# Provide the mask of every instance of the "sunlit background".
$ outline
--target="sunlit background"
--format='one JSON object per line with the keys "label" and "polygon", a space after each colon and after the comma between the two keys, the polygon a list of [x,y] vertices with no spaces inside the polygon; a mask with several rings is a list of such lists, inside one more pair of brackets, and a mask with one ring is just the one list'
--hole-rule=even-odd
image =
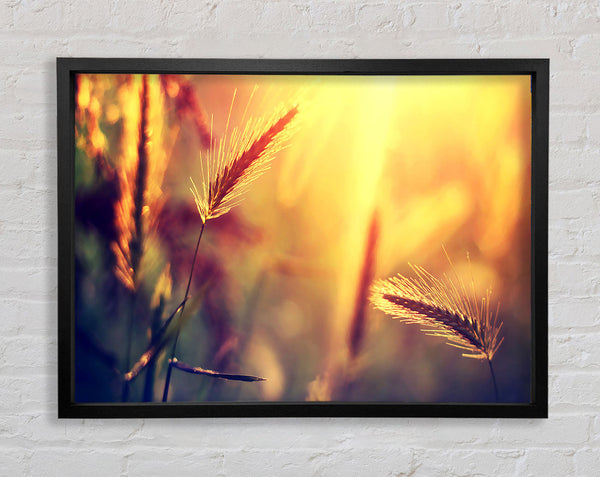
{"label": "sunlit background", "polygon": [[[123,378],[183,299],[201,223],[190,189],[191,181],[202,184],[202,162],[218,140],[254,117],[269,116],[297,105],[298,113],[285,132],[288,137],[267,171],[250,186],[235,209],[206,223],[189,295],[199,298],[177,342],[177,358],[190,365],[220,372],[263,376],[267,381],[239,382],[173,371],[169,401],[304,401],[495,402],[488,362],[465,358],[442,339],[425,335],[418,326],[404,324],[370,306],[366,289],[373,279],[412,274],[409,263],[422,266],[438,277],[453,270],[443,250],[444,246],[457,273],[482,294],[492,286],[494,301],[499,301],[504,341],[494,359],[500,402],[530,402],[531,355],[530,266],[531,93],[529,76],[180,76],[78,75],[76,97],[76,280],[75,395],[78,402],[110,402],[123,400]],[[171,343],[167,344],[130,385],[128,401],[161,400]],[[135,185],[139,171],[140,137],[147,160],[140,225],[135,222]],[[126,258],[137,225],[145,237],[133,270]]]}

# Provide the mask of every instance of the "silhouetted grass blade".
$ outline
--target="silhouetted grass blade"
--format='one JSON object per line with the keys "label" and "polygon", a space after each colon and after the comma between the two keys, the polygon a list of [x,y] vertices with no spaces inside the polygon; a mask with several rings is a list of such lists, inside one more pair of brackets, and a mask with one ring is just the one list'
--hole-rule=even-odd
{"label": "silhouetted grass blade", "polygon": [[199,367],[193,367],[183,362],[179,361],[174,357],[169,364],[175,368],[188,373],[202,375],[210,377],[228,380],[243,381],[247,382],[266,381],[266,378],[249,375],[234,374],[222,373]]}

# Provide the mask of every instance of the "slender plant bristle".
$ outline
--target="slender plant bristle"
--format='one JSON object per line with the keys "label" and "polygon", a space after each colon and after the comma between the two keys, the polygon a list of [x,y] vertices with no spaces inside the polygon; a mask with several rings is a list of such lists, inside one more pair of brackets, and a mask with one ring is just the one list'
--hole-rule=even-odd
{"label": "slender plant bristle", "polygon": [[458,275],[454,279],[444,276],[444,280],[438,279],[422,268],[410,265],[417,276],[410,278],[400,275],[384,280],[378,280],[372,285],[370,300],[375,307],[406,323],[420,325],[427,335],[445,338],[448,344],[464,351],[462,356],[470,358],[491,360],[503,341],[500,337],[502,323],[498,321],[499,304],[494,311],[490,309],[491,289],[487,290],[485,297],[480,299],[475,295],[474,285],[469,293]]}
{"label": "slender plant bristle", "polygon": [[236,128],[230,133],[228,131],[230,118],[228,117],[225,133],[219,140],[214,148],[210,150],[202,164],[202,181],[200,191],[192,179],[191,191],[194,197],[198,210],[203,222],[221,216],[240,203],[241,197],[246,191],[249,185],[266,171],[276,153],[283,149],[283,145],[288,135],[288,126],[298,112],[297,107],[293,107],[284,114],[275,119],[268,120],[262,119],[248,121],[244,126],[243,130]]}

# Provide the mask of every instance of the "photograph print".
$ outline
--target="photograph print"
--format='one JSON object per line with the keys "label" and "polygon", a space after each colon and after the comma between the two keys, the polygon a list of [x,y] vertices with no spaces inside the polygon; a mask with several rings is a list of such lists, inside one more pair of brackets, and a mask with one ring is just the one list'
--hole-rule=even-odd
{"label": "photograph print", "polygon": [[531,252],[532,75],[320,75],[76,73],[74,77],[74,298],[72,379],[75,403],[418,403],[529,404],[532,400],[532,265]]}

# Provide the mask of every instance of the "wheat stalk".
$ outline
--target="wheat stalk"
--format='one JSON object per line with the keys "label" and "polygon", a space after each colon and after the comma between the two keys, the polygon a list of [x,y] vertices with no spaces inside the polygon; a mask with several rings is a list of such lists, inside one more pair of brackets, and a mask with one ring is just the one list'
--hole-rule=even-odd
{"label": "wheat stalk", "polygon": [[[288,126],[299,110],[296,106],[276,119],[252,119],[247,122],[242,130],[235,128],[229,135],[229,125],[236,94],[234,90],[225,129],[225,133],[208,153],[205,166],[201,161],[202,175],[202,192],[199,192],[193,180],[191,189],[202,223],[195,249],[185,294],[187,298],[190,288],[199,247],[207,221],[225,214],[238,204],[249,185],[267,170],[276,153],[280,151],[289,134]],[[168,400],[169,390],[172,370],[177,362],[175,356],[179,333],[178,329],[173,344],[163,392],[163,403]],[[252,93],[242,117],[243,123],[249,105],[256,88]],[[211,120],[211,144],[213,143],[212,124]],[[185,303],[180,312],[184,313]]]}
{"label": "wheat stalk", "polygon": [[463,281],[454,271],[453,278],[444,275],[443,279],[436,278],[422,267],[410,265],[416,276],[410,278],[400,275],[386,279],[375,281],[371,288],[371,303],[378,309],[405,323],[420,325],[422,330],[428,335],[446,338],[447,344],[463,351],[462,357],[487,360],[489,364],[497,400],[497,387],[491,361],[504,339],[499,336],[503,323],[498,321],[499,303],[495,307],[491,307],[492,291],[489,287],[483,297],[477,296],[473,280],[469,291]]}

